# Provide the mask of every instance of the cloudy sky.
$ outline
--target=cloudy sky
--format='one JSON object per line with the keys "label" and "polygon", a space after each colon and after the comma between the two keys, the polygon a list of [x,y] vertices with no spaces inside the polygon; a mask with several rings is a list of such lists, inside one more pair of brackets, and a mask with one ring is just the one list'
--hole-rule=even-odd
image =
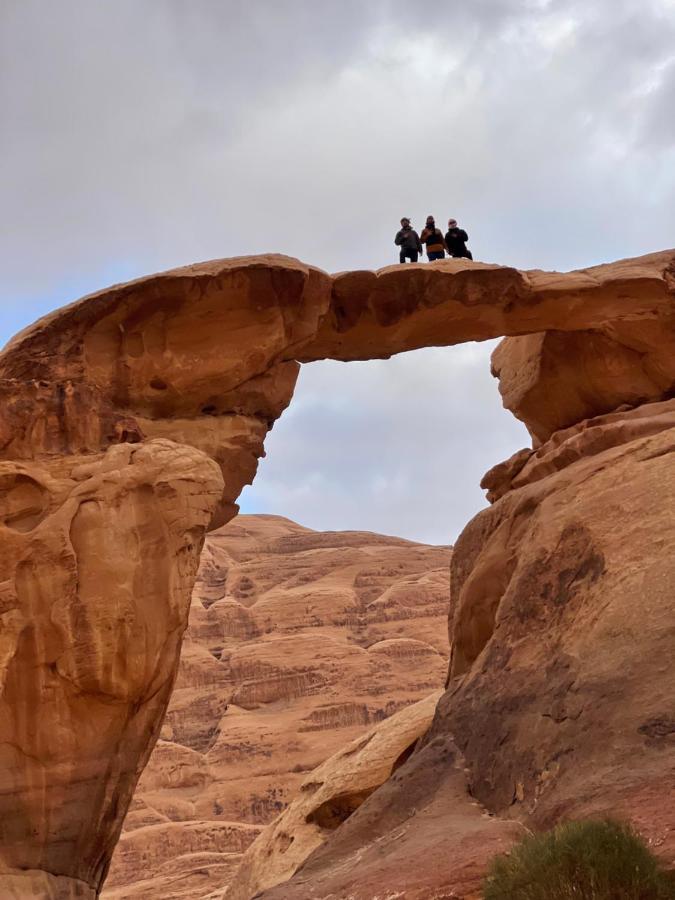
{"label": "cloudy sky", "polygon": [[[475,258],[527,267],[566,269],[675,246],[675,0],[487,0],[429,5],[379,0],[0,0],[0,206],[2,210],[0,341],[49,309],[110,283],[197,260],[266,251],[287,252],[332,271],[394,262],[393,236],[402,213],[419,223],[432,211],[440,222],[455,215],[469,232]],[[273,431],[259,477],[242,499],[243,509],[281,513],[316,528],[365,528],[447,543],[484,501],[477,484],[484,470],[528,442],[522,426],[501,410],[485,344],[406,354],[391,361],[353,364],[321,363],[303,368],[295,402]]]}

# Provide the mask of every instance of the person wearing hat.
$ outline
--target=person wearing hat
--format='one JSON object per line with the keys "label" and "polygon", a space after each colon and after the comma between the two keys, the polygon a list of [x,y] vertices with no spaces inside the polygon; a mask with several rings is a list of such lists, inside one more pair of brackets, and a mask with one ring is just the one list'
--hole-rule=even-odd
{"label": "person wearing hat", "polygon": [[431,215],[427,217],[426,226],[420,237],[421,242],[426,245],[427,256],[430,261],[441,259],[445,257],[446,244],[441,231],[435,225],[435,218]]}
{"label": "person wearing hat", "polygon": [[413,263],[417,262],[419,254],[423,253],[419,235],[412,228],[411,223],[409,218],[405,217],[400,220],[401,228],[396,235],[395,240],[395,244],[400,247],[400,263],[405,263],[408,258]]}
{"label": "person wearing hat", "polygon": [[473,256],[466,246],[466,242],[468,239],[468,232],[458,227],[457,219],[451,218],[448,223],[448,231],[445,236],[445,242],[450,256],[456,258],[462,258],[473,259]]}

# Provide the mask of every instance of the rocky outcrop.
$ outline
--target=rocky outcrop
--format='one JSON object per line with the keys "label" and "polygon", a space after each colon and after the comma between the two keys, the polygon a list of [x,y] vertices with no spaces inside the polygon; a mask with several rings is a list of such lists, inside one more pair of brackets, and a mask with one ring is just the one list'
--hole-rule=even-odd
{"label": "rocky outcrop", "polygon": [[92,295],[40,320],[13,339],[0,358],[0,445],[3,457],[19,460],[61,456],[60,471],[70,469],[83,456],[99,453],[112,445],[165,438],[200,449],[220,464],[225,484],[214,525],[228,520],[237,512],[234,503],[243,486],[252,480],[268,429],[291,400],[299,365],[285,356],[290,346],[312,337],[330,302],[330,278],[326,274],[284,257],[257,257],[204,263],[145,278]]}
{"label": "rocky outcrop", "polygon": [[264,826],[283,810],[315,767],[341,747],[443,684],[447,668],[447,626],[450,548],[425,546],[396,538],[357,532],[320,533],[275,516],[243,516],[207,537],[192,606],[178,678],[161,736],[138,786],[102,897],[130,900],[203,897],[229,883],[244,850]]}
{"label": "rocky outcrop", "polygon": [[[175,270],[100,292],[44,318],[13,340],[0,357],[0,501],[1,617],[0,745],[3,749],[0,891],[13,891],[18,877],[39,897],[43,881],[58,880],[54,892],[99,890],[134,784],[156,738],[171,688],[203,531],[233,517],[240,488],[253,478],[265,435],[290,400],[300,361],[367,359],[432,345],[554,331],[576,336],[570,345],[552,338],[512,351],[528,364],[519,372],[504,349],[496,359],[506,400],[530,428],[542,452],[536,459],[526,452],[500,470],[491,496],[512,488],[494,506],[504,510],[552,481],[517,487],[534,467],[561,467],[566,455],[580,452],[572,438],[557,457],[547,446],[580,415],[592,418],[644,400],[667,401],[672,392],[672,347],[675,250],[572,273],[519,272],[507,267],[457,261],[330,276],[288,258],[272,256],[210,262]],[[243,711],[289,693],[313,693],[316,685],[298,671],[269,677],[277,662],[241,654],[232,660],[249,682],[237,699]],[[477,594],[475,621],[459,641],[453,663],[456,673],[473,671],[500,587],[509,584],[514,564],[492,541],[491,595]],[[592,391],[564,365],[553,380],[550,363],[562,353],[589,368]],[[236,608],[231,628],[245,632],[262,624]],[[387,645],[378,655],[403,657],[400,645]],[[528,550],[552,548],[536,533]],[[597,336],[597,351],[583,351],[589,332]],[[592,457],[614,462],[617,447]],[[640,374],[630,377],[635,358],[640,357]],[[571,463],[558,483],[574,477]],[[464,554],[455,565],[469,572]]]}
{"label": "rocky outcrop", "polygon": [[252,479],[268,428],[290,399],[299,366],[279,357],[289,344],[313,334],[331,295],[328,276],[291,261],[266,259],[201,265],[114,288],[49,315],[14,339],[0,357],[0,561],[0,705],[0,753],[3,763],[0,778],[0,896],[97,896],[137,780],[157,739],[174,681],[205,529],[232,517],[241,486]]}
{"label": "rocky outcrop", "polygon": [[[527,832],[519,822],[492,816],[470,796],[462,754],[449,735],[418,749],[332,833],[328,834],[291,879],[258,894],[242,893],[241,897],[271,900],[332,900],[345,897],[351,900],[371,900],[391,896],[408,900],[481,900],[485,871],[493,856],[506,851]],[[254,874],[265,873],[265,860],[256,858],[258,847],[262,851],[268,832],[264,832],[245,855],[241,873],[242,883],[246,888],[250,865]],[[270,848],[269,860],[272,872],[282,872],[280,856],[283,846],[294,838],[295,832],[291,830],[285,841]],[[299,825],[298,832],[305,836],[308,827]]]}
{"label": "rocky outcrop", "polygon": [[634,406],[675,395],[675,311],[642,322],[614,323],[605,329],[576,332],[553,331],[504,339],[492,355],[492,372],[498,379],[504,405],[527,425],[536,446],[545,441],[555,432],[624,405]]}
{"label": "rocky outcrop", "polygon": [[394,889],[405,899],[448,896],[478,898],[488,859],[517,836],[516,826],[543,829],[562,819],[611,814],[634,823],[669,867],[675,867],[675,820],[672,742],[675,731],[671,692],[675,637],[673,546],[675,542],[675,403],[674,399],[591,420],[559,434],[512,467],[520,476],[500,488],[501,497],[468,524],[456,545],[452,560],[451,663],[449,682],[422,748],[325,843],[286,885],[262,894],[266,900],[322,900],[338,896],[369,900],[383,887]]}
{"label": "rocky outcrop", "polygon": [[60,477],[36,463],[0,463],[0,478],[4,487],[1,555],[3,575],[0,604],[0,848],[0,896],[93,897],[105,873],[136,783],[160,729],[173,684],[204,532],[223,488],[218,466],[197,450],[159,440],[136,446],[126,444],[109,450],[102,458]]}
{"label": "rocky outcrop", "polygon": [[664,344],[658,321],[672,328],[672,295],[675,288],[675,250],[671,250],[568,273],[545,272],[537,270],[522,272],[509,267],[453,260],[427,265],[393,266],[374,272],[350,272],[334,276],[330,312],[323,319],[316,337],[297,350],[295,357],[303,362],[323,358],[347,360],[387,357],[395,353],[428,346],[445,346],[468,341],[549,331],[576,332],[600,331],[621,340],[627,335],[634,335],[635,347],[645,353]]}
{"label": "rocky outcrop", "polygon": [[[372,359],[427,346],[441,346],[507,335],[524,335],[555,331],[581,334],[580,349],[591,331],[642,358],[651,399],[673,382],[669,335],[673,329],[672,297],[675,290],[675,249],[569,273],[523,272],[507,267],[458,260],[331,276],[287,257],[275,255],[213,261],[154,275],[89,296],[40,320],[11,341],[0,360],[0,394],[5,402],[0,427],[0,443],[7,458],[29,459],[42,452],[70,455],[98,451],[115,443],[163,436],[198,447],[221,463],[226,483],[220,520],[234,515],[233,500],[253,473],[266,431],[291,399],[299,361]],[[587,409],[588,415],[609,411],[605,400],[602,408]]]}
{"label": "rocky outcrop", "polygon": [[[675,522],[671,511],[675,508],[675,400],[617,415],[595,427],[606,435],[603,442],[588,423],[571,430],[548,450],[548,466],[531,466],[529,475],[468,525],[458,543],[451,573],[454,593],[450,690],[442,702],[431,734],[452,733],[465,756],[473,795],[494,813],[508,813],[543,827],[561,816],[578,816],[598,812],[620,812],[634,818],[662,850],[675,854],[675,812],[664,806],[662,797],[674,789],[668,746],[672,704],[669,694],[675,638],[673,601]],[[662,798],[653,792],[661,784]]]}
{"label": "rocky outcrop", "polygon": [[402,710],[350,743],[304,778],[292,803],[258,838],[247,851],[225,897],[229,900],[248,900],[262,890],[287,881],[314,850],[322,846],[328,837],[360,807],[367,798],[391,776],[410,755],[418,741],[430,726],[441,691],[438,691]]}

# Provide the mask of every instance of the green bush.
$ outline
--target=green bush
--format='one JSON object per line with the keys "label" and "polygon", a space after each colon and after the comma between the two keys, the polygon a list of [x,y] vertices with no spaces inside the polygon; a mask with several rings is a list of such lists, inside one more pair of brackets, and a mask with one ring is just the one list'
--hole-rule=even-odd
{"label": "green bush", "polygon": [[674,900],[675,884],[663,870],[640,837],[627,825],[610,820],[598,821],[589,820],[566,823],[547,833],[527,837],[511,849],[510,853],[494,859],[484,885],[484,900]]}

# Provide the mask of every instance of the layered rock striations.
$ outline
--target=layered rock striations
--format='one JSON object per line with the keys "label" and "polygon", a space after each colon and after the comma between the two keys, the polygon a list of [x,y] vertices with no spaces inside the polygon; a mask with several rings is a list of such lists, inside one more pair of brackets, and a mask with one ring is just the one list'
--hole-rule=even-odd
{"label": "layered rock striations", "polygon": [[445,896],[477,897],[489,857],[517,836],[516,825],[544,829],[561,819],[610,814],[632,822],[672,867],[675,863],[675,783],[672,764],[672,661],[675,650],[674,584],[675,500],[675,400],[605,417],[570,429],[532,454],[518,482],[466,527],[455,548],[452,564],[451,657],[449,681],[421,750],[379,791],[375,792],[284,887],[262,894],[272,900],[344,896],[367,900],[382,886],[395,887],[406,898]]}
{"label": "layered rock striations", "polygon": [[350,743],[304,778],[292,803],[257,839],[247,851],[226,894],[227,900],[247,900],[265,889],[286,882],[313,852],[319,848],[363,803],[381,785],[405,762],[431,724],[441,692],[438,691],[395,714]]}
{"label": "layered rock striations", "polygon": [[548,442],[489,472],[485,480],[496,501],[469,523],[456,544],[451,567],[451,661],[447,688],[420,749],[319,848],[289,882],[262,894],[267,900],[325,900],[338,896],[369,900],[386,886],[409,900],[450,896],[478,898],[488,861],[527,829],[548,828],[562,819],[610,815],[633,823],[669,867],[675,868],[675,783],[672,764],[673,714],[671,693],[675,639],[673,547],[675,543],[675,399],[597,417],[555,434]]}
{"label": "layered rock striations", "polygon": [[[673,393],[675,250],[562,275],[457,261],[334,276],[278,255],[211,262],[157,275],[101,292],[48,316],[15,338],[0,356],[1,676],[0,744],[5,761],[0,778],[0,893],[92,897],[100,888],[136,780],[156,739],[173,681],[204,531],[233,517],[240,488],[253,478],[267,430],[290,401],[299,361],[369,359],[419,347],[510,336],[493,359],[506,405],[530,427],[535,446],[489,475],[492,508],[469,526],[453,565],[456,591],[451,687],[454,704],[443,701],[435,725],[451,734],[471,773],[471,789],[491,811],[503,812],[510,776],[516,805],[542,777],[553,808],[567,809],[569,785],[555,767],[577,758],[570,724],[581,720],[600,739],[582,713],[546,713],[543,745],[554,754],[544,767],[538,754],[530,770],[503,752],[486,788],[475,772],[491,758],[474,755],[470,722],[483,722],[482,685],[497,684],[532,729],[522,735],[513,723],[495,728],[505,740],[531,744],[539,726],[536,698],[549,687],[529,677],[530,706],[523,701],[509,667],[528,668],[510,644],[540,662],[535,636],[561,638],[549,651],[547,665],[567,658],[571,682],[560,690],[565,699],[576,690],[590,703],[588,716],[612,724],[614,692],[629,698],[624,738],[608,743],[599,781],[645,792],[625,767],[625,753],[637,752],[641,773],[656,767],[672,716],[656,702],[668,673],[668,634],[670,614],[651,574],[668,590],[671,516],[651,519],[670,497],[669,436],[669,400]],[[611,663],[610,648],[631,649],[642,641],[650,662],[639,675],[656,705],[639,703],[651,715],[632,730],[638,702],[630,687],[631,667]],[[517,583],[522,597],[532,588],[533,623],[516,627],[528,618],[509,593]],[[631,523],[652,523],[656,536],[649,547]],[[591,578],[575,603],[561,585]],[[629,603],[627,589],[642,617],[628,637]],[[583,620],[586,643],[561,636]],[[240,705],[265,702],[256,685]],[[609,699],[588,687],[606,684]],[[555,584],[540,580],[561,568]],[[576,576],[575,557],[586,560]]]}
{"label": "layered rock striations", "polygon": [[[249,843],[292,799],[317,765],[357,736],[443,685],[447,667],[447,627],[450,549],[416,544],[405,540],[360,532],[319,533],[276,516],[243,516],[208,536],[194,594],[177,683],[160,738],[137,789],[103,894],[104,898],[198,898],[226,885]],[[430,719],[434,707],[427,700],[424,722]],[[389,773],[373,775],[371,789]],[[389,744],[404,740],[402,730]]]}

